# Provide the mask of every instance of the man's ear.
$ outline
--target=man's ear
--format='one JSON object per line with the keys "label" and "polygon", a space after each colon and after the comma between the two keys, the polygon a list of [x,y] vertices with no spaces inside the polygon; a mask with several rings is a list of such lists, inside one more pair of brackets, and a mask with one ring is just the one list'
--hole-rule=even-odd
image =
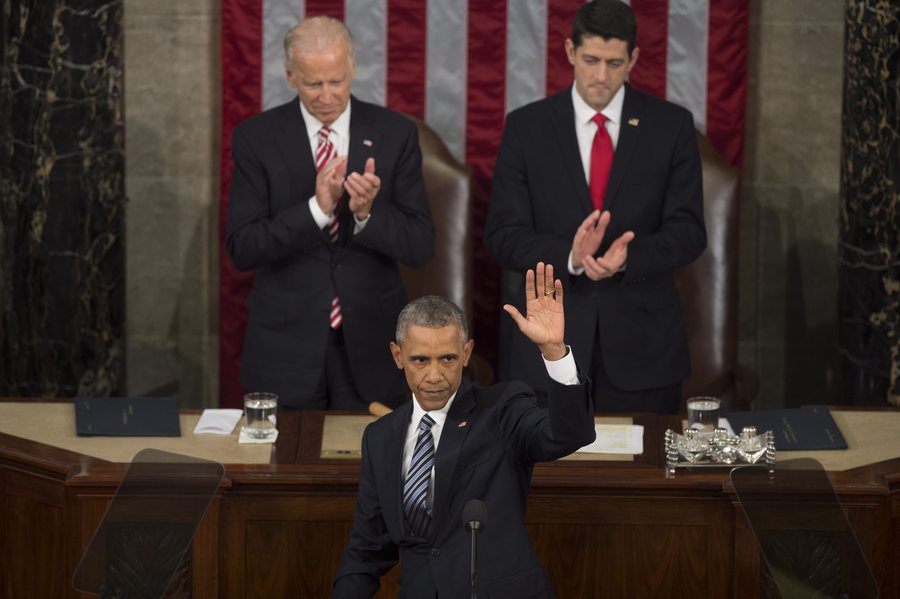
{"label": "man's ear", "polygon": [[568,38],[565,41],[565,50],[570,64],[574,66],[575,62],[575,52],[576,48],[573,41]]}
{"label": "man's ear", "polygon": [[462,362],[464,367],[468,365],[474,346],[474,340],[470,339],[464,346],[464,351],[463,358]]}
{"label": "man's ear", "polygon": [[398,369],[403,369],[402,352],[400,346],[394,342],[390,342],[390,350]]}

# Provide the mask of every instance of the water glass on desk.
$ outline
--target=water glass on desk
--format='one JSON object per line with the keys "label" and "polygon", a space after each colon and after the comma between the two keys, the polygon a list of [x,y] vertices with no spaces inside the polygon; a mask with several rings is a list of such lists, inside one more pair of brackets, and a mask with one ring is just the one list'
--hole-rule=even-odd
{"label": "water glass on desk", "polygon": [[244,423],[242,430],[247,436],[257,439],[267,439],[273,437],[276,432],[276,415],[278,395],[274,393],[262,392],[251,392],[244,395]]}
{"label": "water glass on desk", "polygon": [[718,426],[720,414],[721,402],[718,398],[706,396],[690,397],[687,402],[688,427],[699,431],[702,433],[708,433],[712,434]]}

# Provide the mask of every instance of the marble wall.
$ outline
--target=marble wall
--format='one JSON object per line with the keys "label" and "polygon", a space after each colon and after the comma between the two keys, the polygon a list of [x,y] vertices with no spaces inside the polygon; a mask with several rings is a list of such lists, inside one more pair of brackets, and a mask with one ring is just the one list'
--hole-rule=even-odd
{"label": "marble wall", "polygon": [[128,388],[130,394],[176,394],[184,407],[217,406],[218,329],[217,316],[218,271],[217,228],[219,180],[220,80],[219,71],[219,5],[215,0],[124,0],[125,70],[126,187],[129,200],[126,216],[127,244],[127,324]]}
{"label": "marble wall", "polygon": [[814,403],[836,403],[839,397],[840,382],[837,353],[837,258],[844,25],[844,0],[751,0],[749,71],[744,173],[742,187],[740,345],[741,361],[759,372],[761,385],[756,405],[758,409]]}
{"label": "marble wall", "polygon": [[850,404],[900,404],[900,6],[887,0],[850,0],[847,10],[841,176],[839,333],[844,395]]}
{"label": "marble wall", "polygon": [[58,396],[122,394],[125,387],[125,349],[123,341],[125,317],[124,177],[121,0],[4,0],[2,4],[2,81],[0,85],[0,305],[0,396]]}

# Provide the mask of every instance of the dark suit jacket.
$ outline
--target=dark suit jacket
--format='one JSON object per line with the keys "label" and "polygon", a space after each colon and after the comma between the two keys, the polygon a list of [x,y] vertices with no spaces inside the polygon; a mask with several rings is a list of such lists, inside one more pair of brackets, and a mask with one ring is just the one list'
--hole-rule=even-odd
{"label": "dark suit jacket", "polygon": [[230,188],[226,248],[233,263],[241,270],[256,270],[252,292],[247,299],[248,321],[241,363],[241,381],[245,388],[278,392],[281,404],[304,407],[305,392],[317,385],[322,376],[332,297],[336,291],[341,299],[343,332],[355,384],[365,398],[396,406],[408,393],[401,372],[394,366],[389,350],[398,314],[407,302],[396,262],[418,267],[430,261],[434,251],[434,231],[421,173],[421,156],[415,124],[395,112],[351,98],[350,142],[348,172],[363,172],[366,159],[373,155],[381,185],[366,226],[359,234],[353,235],[354,222],[344,197],[339,240],[335,246],[314,221],[307,202],[315,193],[316,170],[298,99],[256,115],[236,128],[233,135],[234,169]]}
{"label": "dark suit jacket", "polygon": [[469,499],[482,499],[487,507],[486,526],[479,536],[478,597],[520,599],[553,597],[551,588],[526,534],[524,520],[533,463],[561,458],[595,439],[589,384],[566,386],[552,382],[548,409],[537,409],[533,392],[520,382],[483,388],[464,380],[450,409],[436,453],[433,516],[429,539],[412,537],[408,532],[402,505],[401,465],[406,434],[412,412],[412,401],[368,426],[363,438],[360,480],[354,528],[342,557],[334,587],[334,599],[370,598],[379,588],[379,580],[400,558],[400,596],[412,599],[469,597],[470,536],[462,522],[462,510]]}
{"label": "dark suit jacket", "polygon": [[[637,235],[628,248],[627,269],[614,278],[594,283],[585,276],[565,276],[575,230],[593,209],[578,149],[570,89],[509,113],[493,177],[493,186],[485,233],[486,249],[503,268],[522,273],[540,260],[551,263],[566,287],[566,338],[583,363],[591,363],[595,334],[598,329],[605,371],[612,383],[623,390],[649,389],[674,384],[689,375],[690,367],[680,299],[674,283],[674,270],[697,259],[706,244],[702,199],[701,166],[692,118],[687,110],[638,91],[626,83],[621,127],[603,208],[611,212],[611,221],[597,255],[603,255],[612,241],[630,229]],[[539,352],[517,334],[510,341],[510,377],[524,380],[539,390],[543,385]],[[519,288],[514,298],[525,297]]]}

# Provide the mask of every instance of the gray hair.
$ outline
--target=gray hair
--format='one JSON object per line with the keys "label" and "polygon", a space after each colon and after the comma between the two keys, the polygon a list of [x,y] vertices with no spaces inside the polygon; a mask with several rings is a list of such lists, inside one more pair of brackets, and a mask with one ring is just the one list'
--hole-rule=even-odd
{"label": "gray hair", "polygon": [[315,52],[324,50],[330,47],[337,41],[344,41],[348,49],[348,58],[351,64],[355,64],[355,50],[351,33],[344,23],[332,17],[323,15],[307,18],[290,29],[286,34],[283,41],[285,57],[287,64],[293,66],[291,50],[294,46],[299,46],[303,52]]}
{"label": "gray hair", "polygon": [[443,297],[432,295],[417,298],[405,306],[398,318],[395,334],[397,344],[402,346],[403,341],[410,326],[415,326],[434,329],[450,326],[456,326],[462,337],[465,344],[469,339],[469,335],[466,317],[462,309],[451,301]]}

